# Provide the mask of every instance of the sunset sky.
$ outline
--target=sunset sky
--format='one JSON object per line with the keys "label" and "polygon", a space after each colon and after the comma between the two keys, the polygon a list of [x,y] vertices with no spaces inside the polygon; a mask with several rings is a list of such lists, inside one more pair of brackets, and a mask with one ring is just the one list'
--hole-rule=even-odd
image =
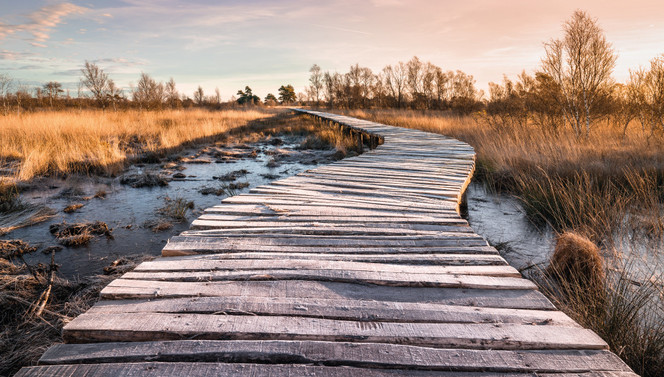
{"label": "sunset sky", "polygon": [[32,87],[48,81],[59,81],[74,94],[84,60],[96,62],[121,86],[128,87],[144,71],[159,80],[174,78],[180,91],[190,95],[199,84],[210,94],[219,86],[224,101],[248,84],[262,97],[284,84],[292,84],[299,92],[307,84],[309,67],[316,62],[325,70],[346,72],[351,64],[358,63],[377,71],[387,64],[408,60],[414,55],[448,70],[459,69],[474,76],[480,89],[485,89],[489,81],[501,81],[503,73],[513,77],[524,69],[530,72],[536,69],[543,54],[542,42],[562,36],[561,25],[578,8],[596,17],[619,54],[615,75],[618,80],[626,80],[628,69],[647,64],[650,59],[664,52],[664,3],[660,0],[606,1],[466,0],[383,0],[361,1],[251,0],[233,1],[193,0],[100,0],[96,1],[4,0],[0,3],[0,71]]}

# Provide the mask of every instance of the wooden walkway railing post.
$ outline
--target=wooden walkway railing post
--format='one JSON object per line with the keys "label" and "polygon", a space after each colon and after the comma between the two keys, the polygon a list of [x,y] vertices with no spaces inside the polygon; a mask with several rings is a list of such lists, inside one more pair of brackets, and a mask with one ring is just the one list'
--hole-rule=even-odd
{"label": "wooden walkway railing post", "polygon": [[63,328],[65,343],[47,349],[38,366],[21,369],[17,376],[309,376],[457,376],[472,377],[507,376],[515,377],[540,376],[632,377],[636,376],[595,333],[582,327],[554,307],[529,280],[523,278],[458,215],[459,203],[474,170],[474,150],[466,144],[443,136],[315,111],[297,110],[345,133],[355,133],[361,149],[366,136],[371,151],[255,188],[248,193],[227,198],[194,221],[190,230],[172,238],[163,250],[163,258],[144,263],[105,287],[98,303]]}

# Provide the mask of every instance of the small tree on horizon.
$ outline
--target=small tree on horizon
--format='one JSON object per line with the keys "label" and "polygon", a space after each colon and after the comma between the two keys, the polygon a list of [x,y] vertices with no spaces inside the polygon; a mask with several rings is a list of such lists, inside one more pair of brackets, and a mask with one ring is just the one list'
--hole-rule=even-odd
{"label": "small tree on horizon", "polygon": [[314,100],[316,105],[319,105],[321,92],[323,89],[323,75],[320,66],[314,64],[310,69],[311,77],[310,75],[309,82],[310,82],[309,91],[313,100]]}
{"label": "small tree on horizon", "polygon": [[296,98],[296,94],[293,86],[289,84],[285,86],[283,84],[279,89],[279,100],[281,104],[287,104],[295,102]]}
{"label": "small tree on horizon", "polygon": [[65,91],[62,88],[62,84],[58,82],[52,81],[43,85],[43,89],[49,99],[50,107],[53,107],[53,100],[58,98],[59,95]]}
{"label": "small tree on horizon", "polygon": [[195,103],[200,106],[203,105],[205,98],[204,92],[201,86],[198,86],[198,87],[194,93],[194,98],[193,98]]}
{"label": "small tree on horizon", "polygon": [[277,104],[278,102],[278,100],[274,94],[270,93],[268,93],[265,98],[264,101],[265,104],[269,106],[273,106]]}
{"label": "small tree on horizon", "polygon": [[108,85],[109,77],[100,67],[95,64],[85,60],[84,68],[80,69],[83,76],[81,81],[88,89],[95,100],[99,103],[102,108],[104,108],[106,103],[108,91]]}
{"label": "small tree on horizon", "polygon": [[238,104],[243,105],[248,104],[255,105],[253,104],[258,104],[261,102],[259,97],[253,94],[252,89],[248,86],[246,86],[244,91],[240,90],[238,90],[237,95],[239,96],[237,99]]}

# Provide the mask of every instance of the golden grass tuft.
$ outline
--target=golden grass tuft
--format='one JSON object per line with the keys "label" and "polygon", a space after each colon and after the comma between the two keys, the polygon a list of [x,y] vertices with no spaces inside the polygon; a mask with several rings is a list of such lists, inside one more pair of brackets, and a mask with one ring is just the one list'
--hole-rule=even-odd
{"label": "golden grass tuft", "polygon": [[555,275],[566,280],[581,279],[595,287],[601,286],[605,278],[603,264],[603,260],[599,248],[591,241],[587,238],[573,232],[565,232],[557,237],[555,249],[550,261],[547,271],[550,275]]}
{"label": "golden grass tuft", "polygon": [[18,180],[27,180],[35,176],[55,174],[100,172],[107,174],[116,174],[120,172],[129,157],[151,152],[158,152],[179,147],[189,142],[212,141],[217,136],[235,128],[241,127],[252,121],[270,116],[269,112],[257,110],[236,110],[214,111],[197,109],[193,110],[168,110],[157,112],[134,111],[134,110],[115,112],[96,110],[74,111],[48,111],[0,117],[0,166],[19,165],[13,169]]}

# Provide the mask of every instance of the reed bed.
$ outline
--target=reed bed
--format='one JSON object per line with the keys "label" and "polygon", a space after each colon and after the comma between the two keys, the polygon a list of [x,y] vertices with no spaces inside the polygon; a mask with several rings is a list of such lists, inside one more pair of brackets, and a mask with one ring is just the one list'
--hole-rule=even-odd
{"label": "reed bed", "polygon": [[158,153],[194,142],[214,141],[215,137],[253,121],[271,116],[270,112],[257,110],[235,110],[213,111],[195,109],[191,110],[166,110],[157,112],[137,111],[132,110],[115,112],[96,110],[74,111],[47,111],[0,117],[0,166],[14,178],[23,181],[28,180],[36,176],[75,173],[99,173],[111,175],[119,173],[131,157],[147,153]]}

